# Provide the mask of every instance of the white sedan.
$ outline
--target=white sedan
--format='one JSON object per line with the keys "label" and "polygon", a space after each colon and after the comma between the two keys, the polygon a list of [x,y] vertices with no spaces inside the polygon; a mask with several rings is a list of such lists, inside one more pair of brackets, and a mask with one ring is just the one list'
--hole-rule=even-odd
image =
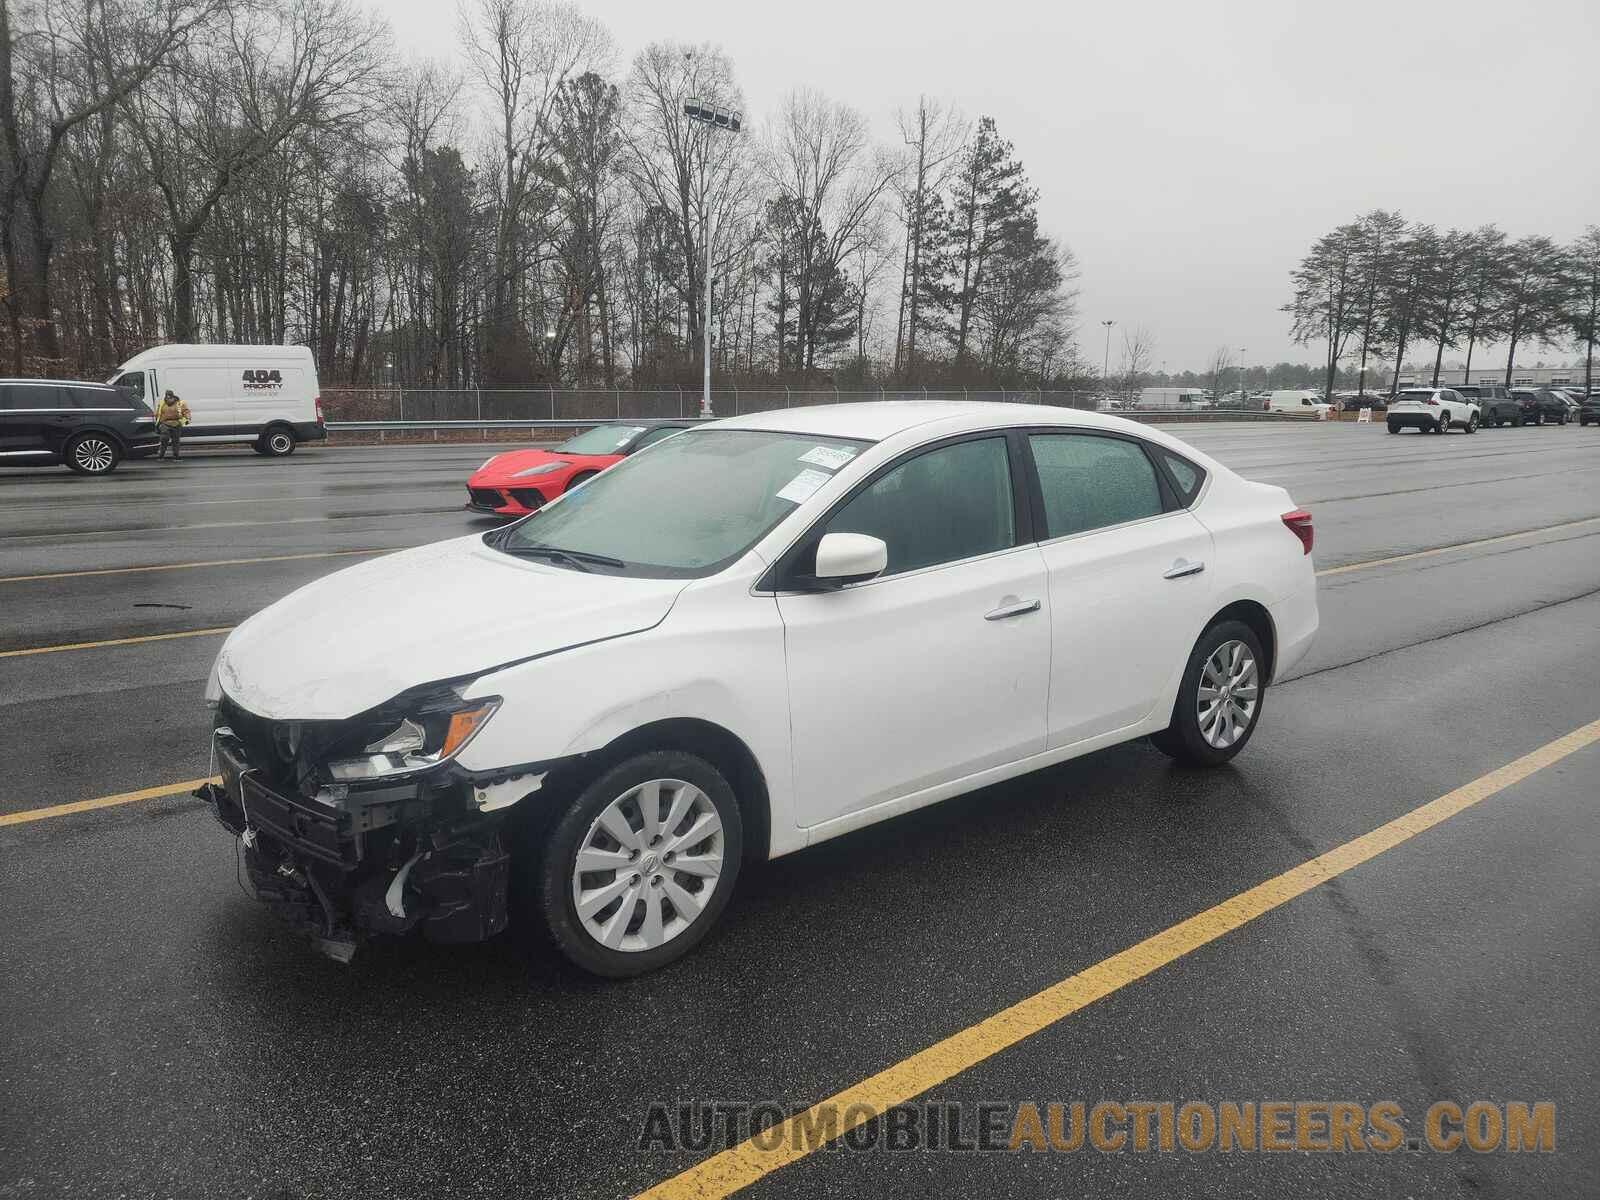
{"label": "white sedan", "polygon": [[774,857],[998,781],[1141,736],[1185,763],[1218,765],[1240,753],[1260,721],[1268,686],[1304,656],[1318,626],[1311,520],[1281,488],[1248,481],[1165,432],[1119,418],[1039,406],[902,402],[796,409],[707,423],[648,448],[512,526],[374,559],[311,583],[243,623],[223,645],[209,685],[222,785],[208,792],[221,820],[238,834],[259,896],[342,958],[368,935],[419,931],[440,942],[491,937],[519,905],[544,921],[570,959],[601,976],[634,975],[684,955],[718,919],[744,859]]}

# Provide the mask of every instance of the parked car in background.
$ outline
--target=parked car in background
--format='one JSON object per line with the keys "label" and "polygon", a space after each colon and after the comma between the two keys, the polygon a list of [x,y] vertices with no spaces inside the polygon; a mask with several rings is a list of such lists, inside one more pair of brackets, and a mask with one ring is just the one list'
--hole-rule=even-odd
{"label": "parked car in background", "polygon": [[1516,398],[1523,413],[1524,422],[1539,425],[1548,423],[1565,424],[1572,414],[1565,397],[1547,388],[1513,388],[1512,395]]}
{"label": "parked car in background", "polygon": [[1207,407],[1211,404],[1203,390],[1195,388],[1154,387],[1141,389],[1137,401],[1137,407],[1141,409],[1171,410]]}
{"label": "parked car in background", "polygon": [[327,439],[315,359],[307,346],[170,344],[147,349],[124,363],[110,382],[154,407],[166,390],[176,393],[189,407],[192,419],[183,432],[183,445],[248,442],[258,454],[274,457],[290,455],[300,443]]}
{"label": "parked car in background", "polygon": [[152,409],[143,401],[118,388],[99,383],[38,379],[0,379],[0,466],[46,466],[63,464],[77,474],[102,475],[114,470],[122,458],[153,453],[160,445]]}
{"label": "parked car in background", "polygon": [[1326,416],[1331,410],[1332,406],[1320,399],[1322,393],[1309,389],[1285,389],[1272,391],[1267,399],[1265,411],[1321,418]]}
{"label": "parked car in background", "polygon": [[690,426],[691,422],[681,420],[600,425],[574,437],[552,449],[531,448],[500,453],[485,461],[467,482],[469,511],[509,517],[523,516],[634,453]]}
{"label": "parked car in background", "polygon": [[1477,401],[1480,407],[1480,424],[1499,426],[1508,425],[1519,426],[1523,424],[1523,410],[1506,385],[1501,384],[1458,385],[1453,390],[1464,398]]}
{"label": "parked car in background", "polygon": [[1592,424],[1600,425],[1600,392],[1591,392],[1580,405],[1579,416],[1580,427]]}
{"label": "parked car in background", "polygon": [[1142,737],[1181,762],[1217,767],[1249,743],[1271,685],[1303,659],[1319,626],[1311,517],[1280,487],[1247,480],[1166,432],[1117,418],[1039,405],[906,401],[778,410],[699,425],[630,458],[513,526],[390,554],[314,581],[240,624],[223,643],[206,687],[221,785],[205,789],[262,901],[344,958],[372,933],[417,933],[442,942],[485,940],[506,926],[513,901],[579,966],[604,977],[634,976],[680,958],[715,925],[746,862],[771,859],[966,792]]}
{"label": "parked car in background", "polygon": [[1373,393],[1351,393],[1337,393],[1336,398],[1339,402],[1341,411],[1348,412],[1357,412],[1363,408],[1370,408],[1376,411],[1385,411],[1387,404],[1387,398],[1379,394]]}
{"label": "parked car in background", "polygon": [[1466,399],[1452,388],[1409,388],[1399,392],[1388,407],[1385,419],[1389,433],[1394,434],[1408,427],[1424,432],[1446,433],[1452,427],[1462,428],[1469,433],[1475,433],[1481,421],[1480,408],[1475,400]]}

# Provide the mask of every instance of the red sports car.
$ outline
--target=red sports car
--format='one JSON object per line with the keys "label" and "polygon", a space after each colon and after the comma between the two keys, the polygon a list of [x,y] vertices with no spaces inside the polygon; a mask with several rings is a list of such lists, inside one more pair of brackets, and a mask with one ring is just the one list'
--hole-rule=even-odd
{"label": "red sports car", "polygon": [[469,511],[509,517],[523,516],[631,454],[690,426],[689,421],[661,421],[597,426],[552,449],[522,449],[494,455],[468,479]]}

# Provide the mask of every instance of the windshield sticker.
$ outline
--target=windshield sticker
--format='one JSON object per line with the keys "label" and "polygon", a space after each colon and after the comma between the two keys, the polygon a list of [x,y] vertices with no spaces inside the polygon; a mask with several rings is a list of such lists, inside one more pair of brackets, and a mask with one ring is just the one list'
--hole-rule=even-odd
{"label": "windshield sticker", "polygon": [[777,494],[778,498],[798,504],[806,500],[822,486],[830,480],[831,476],[820,471],[805,468],[798,474],[781,490]]}
{"label": "windshield sticker", "polygon": [[851,460],[857,454],[854,448],[817,446],[799,457],[798,461],[823,467],[830,471],[835,471]]}

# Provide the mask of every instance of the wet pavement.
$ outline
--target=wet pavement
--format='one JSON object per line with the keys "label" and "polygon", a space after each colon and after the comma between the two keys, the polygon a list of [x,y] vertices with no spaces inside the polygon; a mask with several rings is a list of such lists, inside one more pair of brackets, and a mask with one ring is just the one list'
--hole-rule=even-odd
{"label": "wet pavement", "polygon": [[[720,929],[687,960],[634,982],[601,984],[570,969],[534,934],[464,948],[387,944],[344,966],[319,958],[240,891],[230,839],[192,799],[164,797],[0,829],[0,1197],[622,1196],[666,1179],[710,1153],[638,1148],[651,1101],[721,1100],[805,1107],[1118,951],[1600,718],[1600,431],[1574,427],[1388,436],[1381,426],[1176,426],[1173,430],[1249,477],[1285,486],[1316,518],[1323,633],[1292,679],[1273,689],[1253,744],[1228,769],[1181,771],[1142,743],[1118,747],[746,870]],[[1576,1196],[1600,1193],[1600,1003],[1592,986],[1600,956],[1600,745],[1591,745],[931,1089],[926,1102],[1395,1100],[1415,1124],[1434,1100],[1553,1101],[1558,1115],[1554,1153],[1134,1153],[817,1152],[764,1178],[748,1195],[1111,1195]],[[0,657],[0,716],[11,752],[0,775],[0,815],[172,784],[208,773],[202,678],[228,626],[306,581],[374,553],[489,527],[461,509],[465,477],[493,447],[305,448],[286,461],[223,450],[85,481],[61,471],[0,471],[0,652],[177,633],[169,640]]]}

